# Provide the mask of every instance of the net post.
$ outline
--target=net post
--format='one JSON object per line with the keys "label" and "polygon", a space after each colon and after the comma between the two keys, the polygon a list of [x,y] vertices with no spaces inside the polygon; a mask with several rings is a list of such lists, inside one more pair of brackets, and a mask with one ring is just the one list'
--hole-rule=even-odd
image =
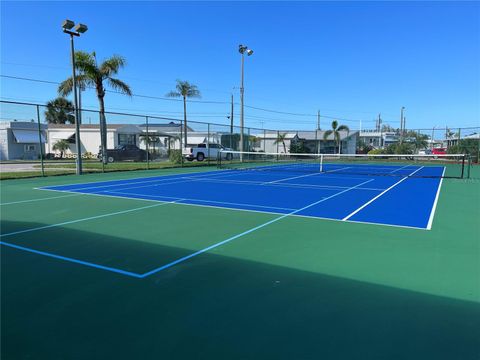
{"label": "net post", "polygon": [[464,174],[465,160],[465,155],[466,157],[465,153],[462,157],[461,175],[460,179],[461,177],[462,179],[464,178]]}
{"label": "net post", "polygon": [[323,166],[324,154],[320,154],[320,172],[323,172]]}

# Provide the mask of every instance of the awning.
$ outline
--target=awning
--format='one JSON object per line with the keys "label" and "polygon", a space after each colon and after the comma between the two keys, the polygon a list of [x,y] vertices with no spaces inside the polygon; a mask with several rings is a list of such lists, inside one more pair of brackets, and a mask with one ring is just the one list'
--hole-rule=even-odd
{"label": "awning", "polygon": [[[38,131],[30,130],[14,130],[12,129],[13,134],[17,143],[37,143],[39,142],[39,138]],[[42,143],[46,143],[46,139],[45,136],[43,132],[41,132],[41,139]]]}

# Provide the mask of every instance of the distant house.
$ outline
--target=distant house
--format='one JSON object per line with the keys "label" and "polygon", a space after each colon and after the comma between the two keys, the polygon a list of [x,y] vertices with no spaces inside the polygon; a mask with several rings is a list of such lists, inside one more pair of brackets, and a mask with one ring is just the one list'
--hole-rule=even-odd
{"label": "distant house", "polygon": [[40,158],[40,154],[41,147],[46,141],[46,125],[42,124],[40,126],[40,135],[38,125],[36,122],[16,121],[0,121],[0,160],[35,160]]}
{"label": "distant house", "polygon": [[[332,133],[327,139],[324,139],[325,131],[318,130],[316,131],[299,131],[295,132],[286,130],[284,131],[267,131],[254,138],[252,150],[257,151],[271,152],[275,153],[278,152],[283,153],[285,150],[282,142],[276,142],[278,134],[285,134],[285,146],[287,153],[291,152],[292,145],[301,145],[304,152],[311,153],[331,153],[338,152],[334,138]],[[358,139],[358,131],[340,131],[341,153],[355,153]]]}
{"label": "distant house", "polygon": [[[143,131],[138,125],[122,124],[107,124],[107,149],[114,148],[120,145],[134,144],[138,146],[140,141],[140,135]],[[53,149],[54,144],[61,140],[65,140],[70,143],[70,148],[66,153],[66,157],[76,157],[75,125],[71,124],[48,124],[47,135],[48,140],[46,144],[46,153],[56,153]],[[93,156],[97,155],[101,145],[100,132],[99,125],[85,124],[80,125],[80,132],[81,148],[82,154],[89,153]]]}
{"label": "distant house", "polygon": [[395,132],[391,131],[367,130],[361,130],[359,133],[359,140],[363,140],[364,143],[373,147],[374,148],[383,148],[391,144],[397,143],[399,140],[399,136]]}

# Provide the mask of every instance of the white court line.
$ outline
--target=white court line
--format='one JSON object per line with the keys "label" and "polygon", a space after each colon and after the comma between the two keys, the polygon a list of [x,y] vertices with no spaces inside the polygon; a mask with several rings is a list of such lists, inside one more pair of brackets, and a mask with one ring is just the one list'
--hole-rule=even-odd
{"label": "white court line", "polygon": [[83,195],[82,193],[75,193],[77,194],[73,194],[58,196],[43,198],[34,199],[18,201],[14,202],[0,203],[0,206],[17,204],[24,203],[34,202],[47,200],[61,198],[76,196]]}
{"label": "white court line", "polygon": [[220,242],[219,242],[176,260],[157,268],[143,274],[142,273],[142,277],[146,277],[158,272],[166,269],[185,261],[203,253],[232,241],[246,235],[265,227],[297,213],[319,204],[349,191],[369,182],[374,181],[371,179],[366,181],[322,199],[318,201],[312,203],[302,208],[298,209],[294,211],[275,218],[269,221],[238,234]]}
{"label": "white court line", "polygon": [[393,173],[397,171],[401,170],[407,167],[408,167],[413,165],[406,165],[404,166],[399,168],[391,171],[390,173]]}
{"label": "white court line", "polygon": [[436,209],[439,197],[439,196],[443,181],[446,168],[444,167],[440,181],[439,186],[438,186],[435,198],[431,211],[428,222],[427,227],[428,230],[431,230],[433,222],[434,216]]}
{"label": "white court line", "polygon": [[266,206],[251,204],[240,203],[228,202],[217,201],[211,200],[206,200],[190,198],[179,198],[167,196],[157,195],[152,195],[133,193],[127,192],[127,193],[116,191],[104,191],[107,193],[117,194],[131,196],[143,196],[162,199],[160,198],[171,199],[177,199],[177,201],[192,201],[208,203],[219,204],[250,207],[282,210],[292,211],[297,210],[293,208],[289,208],[270,206]]}
{"label": "white court line", "polygon": [[6,237],[25,233],[37,231],[45,229],[67,225],[76,223],[86,221],[108,217],[116,215],[124,214],[132,212],[160,206],[174,203],[179,200],[168,202],[162,202],[158,204],[150,205],[132,209],[115,212],[110,213],[96,216],[73,220],[60,223],[42,226],[13,232],[4,234],[0,234],[0,237]]}
{"label": "white court line", "polygon": [[300,178],[317,175],[323,174],[319,172],[317,173],[315,173],[304,175],[281,179],[267,182],[260,183],[260,185],[274,184],[279,182],[294,179]]}
{"label": "white court line", "polygon": [[404,181],[417,172],[423,168],[425,167],[423,166],[414,171],[397,182],[376,196],[364,204],[348,215],[341,220],[345,221],[369,205],[389,191]]}

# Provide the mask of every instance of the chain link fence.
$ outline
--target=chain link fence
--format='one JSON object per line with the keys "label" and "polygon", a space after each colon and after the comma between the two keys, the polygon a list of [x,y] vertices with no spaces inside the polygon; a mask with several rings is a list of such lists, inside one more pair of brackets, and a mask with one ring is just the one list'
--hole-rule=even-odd
{"label": "chain link fence", "polygon": [[[79,110],[81,155],[83,172],[103,172],[215,165],[218,151],[222,149],[280,153],[301,152],[330,153],[339,148],[332,139],[324,138],[324,131],[264,129],[245,127],[243,133],[243,148],[241,144],[241,128],[237,126],[186,120],[146,115],[106,112],[106,155],[102,155],[100,116],[98,110]],[[76,170],[77,148],[73,109],[48,108],[44,105],[6,101],[0,101],[0,173],[2,178],[62,174],[74,174]],[[403,139],[421,138],[421,145],[416,151],[428,153],[469,153],[478,162],[480,127],[463,128],[447,127],[429,129],[411,129],[401,134],[397,129],[352,131],[341,135],[340,151],[347,153],[358,153],[362,144],[374,148],[384,148]]]}

